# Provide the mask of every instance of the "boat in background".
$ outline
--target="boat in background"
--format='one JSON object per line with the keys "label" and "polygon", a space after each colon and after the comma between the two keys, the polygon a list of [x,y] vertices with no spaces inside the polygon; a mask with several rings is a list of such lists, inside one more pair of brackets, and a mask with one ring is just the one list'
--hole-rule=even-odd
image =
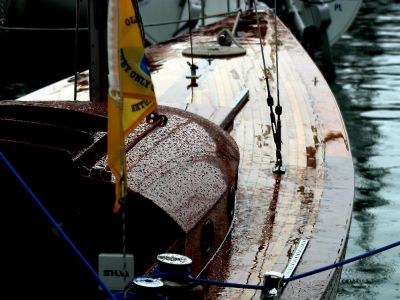
{"label": "boat in background", "polygon": [[[331,48],[337,41],[347,30],[351,25],[356,17],[361,6],[363,0],[329,0],[325,1],[303,0],[286,0],[277,2],[277,10],[280,17],[292,32],[313,59],[324,75],[325,79],[330,83],[334,81],[336,74],[331,53]],[[275,0],[266,0],[269,5],[274,6]]]}
{"label": "boat in background", "polygon": [[[224,14],[245,8],[243,1],[231,0],[224,1],[194,0],[190,1],[192,12],[192,20],[188,21],[188,2],[179,0],[158,1],[152,0],[140,0],[139,5],[144,23],[147,42],[151,44],[163,41],[182,33],[186,33],[190,26],[202,26],[220,19]],[[282,14],[281,17],[288,21],[287,26],[290,24],[295,25],[299,38],[313,27],[315,31],[326,30],[329,42],[331,46],[337,41],[353,22],[361,6],[362,0],[334,0],[330,1],[294,0],[279,1],[278,10],[292,20],[287,19]],[[2,25],[9,27],[28,28],[54,28],[67,27],[72,28],[76,25],[75,21],[76,8],[80,13],[80,27],[87,27],[88,9],[88,0],[81,0],[78,8],[75,0],[66,0],[61,2],[56,0],[41,0],[34,3],[27,0],[0,0]],[[274,0],[265,0],[260,3],[267,3],[270,7],[274,7]]]}
{"label": "boat in background", "polygon": [[342,35],[346,32],[353,22],[357,15],[362,3],[362,0],[335,0],[331,1],[296,0],[287,0],[280,3],[280,7],[277,8],[280,11],[281,17],[285,19],[287,25],[291,27],[301,42],[304,39],[311,39],[303,35],[312,34],[316,34],[321,31],[326,31],[328,41],[330,46],[334,45]]}
{"label": "boat in background", "polygon": [[[192,28],[214,22],[223,17],[229,12],[233,12],[239,8],[244,8],[244,2],[235,0],[214,1],[208,0],[191,0],[190,3],[192,17],[190,21],[188,19],[188,5],[187,1],[175,0],[162,1],[148,0],[139,1],[139,7],[144,23],[146,33],[145,38],[147,44],[153,44],[187,32],[190,26]],[[80,0],[78,4],[76,0],[67,0],[63,1],[51,0],[41,0],[34,2],[26,0],[0,0],[0,5],[2,12],[3,25],[12,31],[12,28],[20,29],[24,28],[31,31],[39,31],[42,29],[52,29],[56,31],[63,28],[68,28],[72,31],[76,25],[76,11],[79,10],[79,26],[83,29],[87,29],[88,25],[89,4],[88,0]],[[73,45],[73,39],[68,42]],[[202,16],[206,16],[203,20]]]}
{"label": "boat in background", "polygon": [[[330,264],[344,258],[350,224],[354,191],[354,172],[349,141],[338,105],[323,75],[287,27],[268,10],[249,10],[197,29],[191,33],[145,48],[159,108],[158,114],[168,119],[167,124],[150,132],[147,128],[160,124],[164,118],[151,118],[128,136],[126,143],[129,185],[128,196],[128,254],[134,254],[134,276],[149,275],[160,262],[156,255],[166,252],[183,255],[191,259],[193,277],[220,281],[263,286],[266,279],[286,278]],[[38,193],[97,270],[99,254],[118,252],[122,247],[121,216],[113,214],[115,181],[106,168],[106,104],[91,94],[93,72],[89,71],[15,100],[0,102],[0,151],[5,152]],[[58,294],[62,285],[69,290],[59,296],[70,300],[75,295],[104,299],[104,294],[62,246],[58,236],[31,215],[32,211],[15,201],[9,201],[10,208],[3,211],[16,213],[3,219],[13,221],[4,236],[13,238],[16,231],[22,238],[7,248],[14,267],[22,261],[29,267],[27,272],[43,267],[39,276],[29,276],[29,294],[37,291],[43,297],[40,283],[47,282],[50,295]],[[253,289],[221,287],[203,284],[171,286],[169,279],[162,282],[169,287],[163,291],[185,299],[194,297],[208,299],[267,299],[278,296],[282,299],[329,299],[335,296],[342,269],[338,268],[283,284],[281,280],[274,288],[263,292]],[[24,198],[15,183],[2,171],[2,178],[9,190],[6,199]],[[135,81],[145,83],[136,73],[132,73],[128,61],[122,60],[121,66]],[[25,256],[27,245],[40,260]],[[37,229],[43,230],[43,237],[35,234]],[[30,231],[27,236],[21,235],[27,227]],[[106,274],[122,275],[112,270]],[[32,219],[39,225],[29,226]]]}
{"label": "boat in background", "polygon": [[[46,70],[35,64],[46,59],[57,61],[57,70],[64,69],[64,75],[56,79],[60,79],[74,72],[74,64],[73,55],[78,55],[74,52],[80,53],[77,68],[81,71],[89,67],[90,62],[81,58],[87,58],[89,53],[88,16],[90,12],[87,0],[78,1],[74,0],[42,0],[33,2],[26,0],[0,0],[0,38],[5,46],[0,49],[0,57],[7,58],[12,53],[16,53],[20,60],[11,63],[5,58],[3,63],[7,76],[12,76],[14,71],[23,68],[27,77],[47,77],[47,73],[57,71],[47,65]],[[330,48],[351,25],[359,10],[362,0],[332,0],[327,1],[299,0],[278,1],[278,10],[280,18],[292,31],[312,58],[316,61],[329,83],[334,80],[335,74]],[[187,32],[189,28],[193,28],[214,22],[228,13],[234,14],[236,10],[245,8],[243,1],[231,0],[222,1],[202,0],[190,0],[192,15],[190,21],[188,17],[187,1],[175,0],[162,1],[150,0],[141,0],[139,4],[145,28],[147,45],[154,44]],[[30,57],[25,54],[25,45],[23,41],[39,46],[30,48]],[[70,59],[60,62],[54,53],[62,53]],[[265,0],[258,3],[267,3],[270,7],[274,7],[274,0]],[[91,19],[95,18],[105,12],[95,12]],[[80,28],[79,39],[75,32],[76,25]],[[15,76],[21,76],[20,71]],[[44,70],[39,73],[40,68]]]}
{"label": "boat in background", "polygon": [[[315,45],[321,43],[321,39],[320,35],[325,34],[328,42],[328,46],[334,45],[337,41],[347,30],[351,25],[356,17],[361,6],[363,0],[330,0],[326,1],[300,0],[287,0],[283,1],[278,1],[278,11],[286,26],[290,28],[302,44],[307,40],[308,44],[313,38]],[[161,42],[175,36],[179,33],[185,33],[188,29],[188,24],[187,3],[184,1],[174,1],[160,3],[155,1],[148,0],[140,2],[140,8],[142,12],[146,35],[149,41],[153,43]],[[239,9],[244,9],[244,2],[235,0],[223,1],[198,1],[191,1],[193,17],[196,21],[193,26],[202,26],[217,21],[218,17],[210,18],[210,16],[226,13],[234,12]],[[269,7],[274,8],[274,0],[259,1],[259,4],[267,4]],[[252,1],[249,1],[251,7]]]}
{"label": "boat in background", "polygon": [[[48,84],[89,68],[90,64],[90,38],[88,30],[88,20],[103,19],[106,12],[90,9],[89,5],[93,1],[83,0],[40,0],[36,1],[22,0],[0,0],[0,59],[1,70],[0,75],[0,82],[38,82],[34,88],[27,86],[28,92],[37,89],[40,82]],[[139,6],[142,11],[142,17],[149,26],[146,26],[146,46],[186,32],[190,28],[208,23],[225,16],[228,11],[234,12],[238,2],[243,9],[242,1],[233,0],[215,1],[211,0],[203,1],[190,1],[192,10],[192,19],[189,23],[186,1],[176,0],[161,1],[155,0],[139,0]],[[198,17],[200,13],[217,16],[218,17],[202,19]],[[207,3],[203,10],[199,3]],[[18,58],[14,60],[8,59],[11,56]],[[93,26],[99,26],[97,20]],[[155,27],[155,23],[163,25]],[[26,45],[30,45],[28,53]],[[4,96],[0,95],[0,99],[4,99]],[[50,61],[54,63],[42,63]]]}

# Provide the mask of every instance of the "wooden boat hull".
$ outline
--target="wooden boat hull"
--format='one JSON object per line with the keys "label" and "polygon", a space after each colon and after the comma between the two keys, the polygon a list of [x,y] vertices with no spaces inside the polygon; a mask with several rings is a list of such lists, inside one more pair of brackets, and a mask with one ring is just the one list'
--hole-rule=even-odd
{"label": "wooden boat hull", "polygon": [[[136,141],[145,123],[127,138],[127,154],[129,190],[125,212],[126,224],[126,252],[134,255],[134,273],[129,277],[138,276],[150,271],[156,262],[156,255],[169,251],[191,256],[193,272],[197,273],[204,268],[225,238],[230,228],[233,217],[239,155],[237,147],[232,138],[216,125],[194,114],[176,109],[159,106],[159,112],[168,118],[167,126],[156,129],[140,141]],[[105,106],[99,103],[49,102],[33,102],[1,101],[0,106],[0,152],[6,157],[94,268],[98,269],[98,255],[102,253],[122,253],[123,242],[121,209],[118,214],[113,213],[115,187],[110,173],[106,167],[106,129],[107,123]],[[8,275],[5,281],[8,288],[16,288],[22,284],[25,288],[18,295],[29,297],[40,294],[44,299],[56,294],[58,299],[105,299],[97,284],[64,241],[57,234],[4,164],[0,164],[0,181],[2,185],[2,197],[5,201],[2,211],[2,235],[7,244],[4,248],[8,262],[3,266]]]}
{"label": "wooden boat hull", "polygon": [[[220,57],[194,57],[194,63],[198,66],[196,84],[191,86],[190,71],[187,62],[192,63],[191,58],[182,55],[182,51],[189,47],[190,42],[187,36],[150,47],[147,52],[158,101],[162,105],[181,108],[205,114],[201,107],[213,107],[215,112],[235,107],[244,90],[249,90],[249,100],[233,119],[230,134],[238,145],[240,156],[236,197],[235,217],[231,234],[205,268],[194,273],[195,276],[237,283],[262,284],[264,273],[271,270],[283,272],[301,239],[309,239],[309,244],[296,271],[297,274],[330,264],[344,257],[351,216],[354,193],[354,173],[349,141],[340,111],[332,92],[318,69],[288,29],[278,19],[278,67],[275,58],[274,17],[266,13],[261,14],[261,31],[272,94],[276,101],[278,93],[276,71],[279,66],[279,93],[280,103],[283,108],[282,121],[282,157],[287,172],[283,175],[273,175],[276,149],[271,132],[270,113],[266,100],[267,96],[259,42],[257,23],[254,13],[248,12],[241,16],[238,26],[238,41],[245,50],[245,55],[226,58]],[[340,276],[339,268],[291,282],[284,289],[281,299],[318,299],[334,297]],[[214,48],[221,47],[216,44],[216,35],[224,29],[231,29],[236,18],[232,18],[203,28],[193,33],[193,45]],[[248,299],[259,297],[260,292],[253,290],[209,287],[204,286],[204,299]],[[72,99],[72,85],[65,80],[56,85],[26,96],[24,100],[39,99]],[[83,76],[80,81],[78,99],[87,99],[88,82]],[[215,121],[215,113],[207,113],[209,119]],[[188,256],[197,256],[195,251]]]}

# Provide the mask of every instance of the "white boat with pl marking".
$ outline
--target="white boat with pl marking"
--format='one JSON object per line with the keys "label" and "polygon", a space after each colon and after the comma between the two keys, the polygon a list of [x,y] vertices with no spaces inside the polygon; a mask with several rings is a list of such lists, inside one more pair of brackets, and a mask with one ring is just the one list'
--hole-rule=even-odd
{"label": "white boat with pl marking", "polygon": [[[277,2],[277,9],[283,21],[290,29],[316,63],[321,70],[328,82],[333,82],[336,75],[331,53],[331,47],[345,32],[353,22],[356,17],[363,0],[287,0]],[[267,0],[268,4],[274,2],[273,0]]]}
{"label": "white boat with pl marking", "polygon": [[[62,26],[62,22],[71,27],[75,25],[76,0],[42,0],[33,2],[28,0],[0,0],[2,11],[3,26],[35,28]],[[330,45],[333,45],[350,26],[358,13],[363,0],[287,0],[278,1],[278,5],[284,5],[290,14],[299,13],[304,27],[312,26],[317,27],[328,18],[329,22],[327,32]],[[187,22],[188,18],[186,1],[176,0],[143,0],[139,3],[148,42],[153,43],[162,41],[172,37],[177,34],[187,32]],[[191,0],[190,4],[193,11],[193,19],[198,19],[203,16],[211,16],[234,11],[239,8],[244,8],[244,1],[231,0],[225,1],[201,0]],[[79,8],[80,12],[81,26],[87,26],[87,0],[82,0]],[[217,17],[196,21],[199,26],[213,22],[219,18]],[[265,2],[272,6],[274,1],[266,0]],[[154,26],[161,23],[163,26]],[[169,21],[170,24],[163,24]],[[328,7],[326,11],[324,6]]]}
{"label": "white boat with pl marking", "polygon": [[[298,9],[297,10],[303,21],[304,27],[313,26],[317,27],[328,18],[329,22],[327,29],[327,34],[330,46],[336,43],[339,38],[346,32],[353,22],[357,15],[362,3],[362,0],[285,0],[290,10]],[[295,7],[290,8],[293,4]]]}
{"label": "white boat with pl marking", "polygon": [[[21,68],[27,68],[31,76],[47,78],[47,72],[54,72],[53,67],[49,65],[41,72],[30,71],[41,68],[37,62],[46,59],[57,60],[55,53],[66,53],[71,56],[76,51],[83,53],[88,53],[89,36],[87,32],[88,22],[88,1],[65,0],[61,1],[51,0],[30,1],[26,0],[0,0],[0,38],[5,46],[0,49],[0,57],[4,60],[3,65],[5,70],[10,74]],[[286,0],[277,2],[278,10],[283,21],[291,30],[320,68],[328,82],[332,82],[336,76],[332,60],[330,48],[351,25],[359,10],[362,0]],[[142,0],[139,4],[144,25],[146,45],[153,44],[187,32],[189,27],[193,28],[203,26],[219,19],[227,13],[245,8],[245,2],[249,5],[255,1],[250,0],[246,1],[228,0],[224,1],[204,0],[191,0],[190,2],[178,0]],[[31,48],[32,55],[38,59],[34,60],[28,59],[22,49],[26,46],[23,41],[36,46]],[[73,61],[69,60],[58,61],[59,70],[62,65],[65,70],[72,70]],[[6,58],[10,55],[18,52],[19,61],[10,63]],[[88,66],[89,62],[82,56],[77,66]],[[257,3],[267,3],[270,7],[274,7],[274,0],[264,0]],[[191,22],[188,19],[187,6],[190,5],[192,12]],[[98,11],[91,18],[99,19],[104,12]],[[74,32],[77,26],[81,29],[79,36]],[[79,10],[79,18],[74,17]]]}

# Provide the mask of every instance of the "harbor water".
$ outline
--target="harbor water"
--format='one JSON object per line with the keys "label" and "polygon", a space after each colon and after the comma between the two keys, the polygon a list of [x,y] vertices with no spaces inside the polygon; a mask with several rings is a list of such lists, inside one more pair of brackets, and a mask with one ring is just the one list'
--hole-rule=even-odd
{"label": "harbor water", "polygon": [[[400,240],[400,90],[400,1],[365,0],[360,12],[350,29],[333,48],[333,52],[337,75],[335,83],[331,85],[343,113],[350,140],[356,174],[355,181],[356,186],[354,207],[346,258],[349,258]],[[377,255],[344,266],[337,299],[400,299],[400,246]]]}
{"label": "harbor water", "polygon": [[[359,14],[347,33],[333,46],[333,56],[337,77],[331,87],[337,99],[344,118],[350,139],[356,175],[355,180],[356,185],[353,215],[346,257],[349,258],[400,240],[400,23],[400,0],[364,0]],[[400,246],[374,256],[344,266],[337,299],[400,299]],[[0,68],[0,100],[13,99],[51,82],[73,74],[72,63],[69,68],[52,79],[43,73],[32,73],[28,76],[20,77],[15,74],[10,75]]]}

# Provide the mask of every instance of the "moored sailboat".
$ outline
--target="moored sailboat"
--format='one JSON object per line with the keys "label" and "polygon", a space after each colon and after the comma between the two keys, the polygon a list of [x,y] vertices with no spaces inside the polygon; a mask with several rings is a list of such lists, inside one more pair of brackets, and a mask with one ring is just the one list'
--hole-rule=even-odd
{"label": "moored sailboat", "polygon": [[[250,11],[203,28],[186,37],[168,41],[146,49],[160,114],[168,119],[167,125],[150,132],[146,128],[157,123],[159,118],[152,119],[128,136],[127,149],[128,206],[134,217],[126,216],[132,230],[126,237],[135,258],[135,277],[150,273],[160,252],[171,252],[182,254],[192,259],[192,276],[231,282],[263,285],[264,274],[269,271],[283,272],[296,254],[296,248],[307,240],[308,246],[295,264],[297,273],[336,261],[344,256],[353,200],[353,171],[347,134],[336,102],[321,74],[290,32],[269,12]],[[21,156],[26,152],[13,152],[33,140],[23,140],[14,148],[16,136],[28,138],[39,121],[31,118],[47,117],[46,126],[49,133],[57,128],[70,134],[79,132],[81,143],[79,147],[74,144],[59,152],[57,163],[65,161],[62,179],[71,187],[73,182],[86,189],[82,198],[72,192],[62,200],[76,199],[79,209],[72,208],[72,215],[80,215],[78,224],[71,218],[63,222],[77,236],[82,235],[82,242],[94,265],[100,248],[109,252],[121,251],[122,241],[113,235],[122,227],[120,216],[113,213],[115,180],[107,180],[104,146],[105,126],[104,104],[81,102],[31,102],[33,96],[55,100],[55,94],[64,95],[53,86],[26,97],[24,102],[2,103],[1,109],[3,122],[19,119],[18,127],[12,127],[3,150],[11,149],[6,153]],[[334,270],[287,284],[281,298],[320,298],[333,296],[341,270]],[[249,299],[260,293],[253,290],[222,288],[204,286],[202,290],[194,290],[204,298]],[[49,155],[41,149],[53,150],[54,145],[44,147],[41,140],[33,149],[44,159]],[[217,45],[218,32],[233,39],[232,45]],[[71,125],[77,117],[86,125],[79,130]],[[95,242],[84,242],[93,232],[97,232]],[[107,234],[107,223],[114,224],[112,233]],[[77,95],[84,93],[85,87],[82,81]],[[102,223],[101,231],[94,229]],[[62,126],[56,125],[60,121],[66,122]],[[127,64],[119,62],[124,70]],[[40,193],[45,195],[46,187]]]}

